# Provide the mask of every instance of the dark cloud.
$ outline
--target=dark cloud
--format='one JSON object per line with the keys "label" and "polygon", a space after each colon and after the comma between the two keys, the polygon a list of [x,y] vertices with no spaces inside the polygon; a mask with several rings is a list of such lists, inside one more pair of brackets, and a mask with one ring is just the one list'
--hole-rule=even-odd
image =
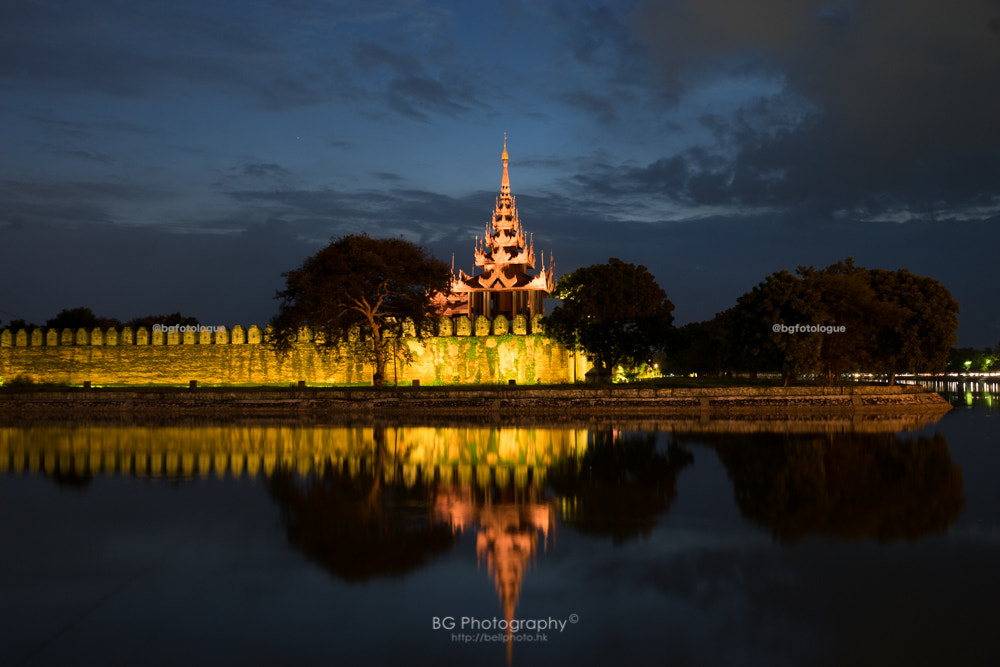
{"label": "dark cloud", "polygon": [[52,155],[73,158],[107,165],[115,161],[111,155],[105,153],[95,152],[79,148],[75,148],[69,145],[65,146],[59,146],[49,145],[42,148],[43,151]]}
{"label": "dark cloud", "polygon": [[272,163],[252,163],[244,166],[243,171],[244,175],[256,178],[278,178],[288,176],[291,172],[278,164]]}
{"label": "dark cloud", "polygon": [[610,95],[600,95],[584,90],[568,92],[562,96],[563,101],[568,105],[582,110],[594,116],[601,124],[608,124],[618,119],[615,102]]}
{"label": "dark cloud", "polygon": [[119,120],[112,121],[104,120],[87,120],[58,118],[48,114],[39,114],[35,113],[26,115],[27,119],[46,128],[48,132],[62,136],[78,138],[91,138],[97,135],[108,133],[115,134],[156,134],[160,131],[150,126]]}
{"label": "dark cloud", "polygon": [[22,181],[4,180],[0,182],[0,202],[9,203],[20,201],[68,202],[91,201],[147,201],[164,199],[169,196],[168,192],[151,185],[108,181]]}
{"label": "dark cloud", "polygon": [[475,102],[468,92],[464,92],[452,85],[448,85],[435,78],[411,74],[388,82],[386,89],[388,103],[392,109],[407,117],[424,122],[430,122],[430,113],[453,117],[471,109],[469,102]]}
{"label": "dark cloud", "polygon": [[4,26],[5,39],[0,40],[0,88],[59,90],[63,93],[86,93],[138,99],[169,99],[205,90],[232,95],[269,109],[285,109],[315,105],[347,90],[335,67],[317,68],[315,51],[294,52],[278,38],[288,34],[265,21],[238,21],[221,9],[215,12],[212,3],[141,3],[97,1],[84,6],[69,2],[41,3],[4,3],[0,11],[0,25]]}
{"label": "dark cloud", "polygon": [[[457,238],[466,238],[471,243],[474,234],[481,234],[489,218],[493,195],[482,193],[456,198],[424,190],[393,189],[372,191],[274,189],[270,190],[241,190],[227,193],[232,199],[254,210],[267,209],[270,216],[288,221],[293,231],[302,238],[321,240],[344,234],[365,231],[374,236],[403,236],[422,244],[434,245],[446,241],[454,244],[457,230],[466,229],[466,233],[459,232]],[[451,254],[447,247],[444,254]]]}
{"label": "dark cloud", "polygon": [[414,61],[413,56],[399,53],[378,44],[367,42],[361,42],[354,50],[353,58],[354,64],[363,71],[367,72],[384,67],[397,74],[407,73],[413,69]]}
{"label": "dark cloud", "polygon": [[388,172],[373,172],[372,175],[382,181],[398,183],[406,180],[406,178],[400,174]]}
{"label": "dark cloud", "polygon": [[716,197],[789,205],[826,200],[828,212],[861,203],[874,208],[881,199],[918,210],[927,205],[929,191],[937,202],[965,204],[986,192],[997,191],[989,172],[996,169],[1000,132],[1000,88],[994,85],[995,73],[1000,70],[1000,36],[989,27],[1000,13],[1000,3],[993,1],[963,3],[961,8],[943,3],[914,3],[900,0],[878,3],[833,2],[821,5],[782,0],[747,3],[736,0],[683,0],[676,2],[647,1],[635,15],[634,24],[669,86],[679,96],[696,81],[741,75],[778,77],[787,83],[784,92],[740,108],[736,114],[708,118],[717,140],[732,152],[727,170],[728,192],[715,190]]}

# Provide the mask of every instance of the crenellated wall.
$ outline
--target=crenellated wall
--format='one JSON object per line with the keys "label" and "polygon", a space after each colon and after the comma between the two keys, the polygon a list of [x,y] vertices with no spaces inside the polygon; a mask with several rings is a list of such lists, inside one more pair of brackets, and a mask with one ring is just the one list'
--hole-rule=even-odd
{"label": "crenellated wall", "polygon": [[[280,355],[262,343],[266,333],[255,325],[245,328],[238,325],[231,328],[216,327],[155,329],[84,329],[3,331],[0,335],[0,377],[5,382],[24,376],[35,382],[78,384],[163,384],[186,385],[193,380],[201,384],[281,384],[302,381],[312,384],[370,384],[372,365],[346,355],[326,354],[314,345],[312,332],[303,328],[288,355]],[[539,315],[529,323],[522,315],[513,319],[477,317],[475,323],[462,316],[439,320],[436,335],[420,339],[405,335],[398,344],[407,346],[414,361],[408,365],[386,363],[386,382],[433,384],[485,384],[515,381],[519,384],[574,382],[582,378],[589,367],[586,358],[547,338]]]}

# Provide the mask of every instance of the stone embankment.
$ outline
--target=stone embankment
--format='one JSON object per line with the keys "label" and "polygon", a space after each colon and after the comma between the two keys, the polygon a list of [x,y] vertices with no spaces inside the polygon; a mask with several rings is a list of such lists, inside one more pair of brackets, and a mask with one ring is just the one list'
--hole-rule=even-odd
{"label": "stone embankment", "polygon": [[500,387],[469,389],[405,387],[376,390],[368,388],[204,388],[130,389],[106,388],[8,392],[0,394],[0,418],[87,417],[133,414],[169,417],[192,415],[247,417],[309,416],[326,419],[367,419],[400,418],[422,422],[472,418],[494,422],[527,419],[551,421],[580,419],[691,417],[707,419],[817,415],[875,417],[906,412],[945,413],[952,407],[940,395],[912,386],[676,388],[596,387]]}

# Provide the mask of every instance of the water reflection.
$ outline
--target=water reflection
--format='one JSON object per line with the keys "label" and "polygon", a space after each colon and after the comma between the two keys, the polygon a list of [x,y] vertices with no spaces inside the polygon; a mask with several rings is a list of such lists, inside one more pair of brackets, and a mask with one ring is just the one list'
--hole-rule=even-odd
{"label": "water reflection", "polygon": [[904,378],[899,382],[923,386],[927,390],[942,394],[952,405],[969,407],[982,406],[992,409],[997,405],[996,401],[1000,395],[1000,384],[995,377],[975,378],[950,377],[938,379]]}
{"label": "water reflection", "polygon": [[722,434],[674,435],[681,442],[696,441],[714,446],[733,484],[735,500],[744,517],[768,528],[777,540],[790,543],[809,535],[821,534],[849,539],[912,540],[947,529],[960,515],[966,504],[962,471],[954,464],[944,435],[902,438],[896,434],[830,434],[792,437],[787,435],[758,433],[736,437]]}
{"label": "water reflection", "polygon": [[678,473],[694,461],[691,453],[671,442],[664,451],[657,448],[656,433],[633,433],[621,435],[611,430],[594,431],[590,447],[579,460],[567,460],[558,462],[550,473],[551,486],[560,499],[563,523],[583,533],[610,537],[617,546],[637,537],[646,536],[668,511],[671,503],[677,497],[676,484]]}
{"label": "water reflection", "polygon": [[464,484],[474,476],[485,481],[499,465],[522,487],[532,473],[540,482],[551,462],[581,456],[587,445],[588,431],[577,429],[471,428],[343,426],[231,425],[145,426],[141,425],[117,426],[95,425],[64,426],[0,427],[0,472],[42,472],[52,477],[72,475],[82,479],[101,474],[178,478],[273,475],[277,469],[290,469],[301,475],[344,468],[353,475],[374,460],[376,429],[385,434],[388,460],[382,472],[392,481],[398,474],[407,485],[439,476],[442,468],[453,469]]}
{"label": "water reflection", "polygon": [[[338,581],[366,582],[389,577],[408,577],[447,555],[474,557],[455,552],[463,536],[474,537],[475,557],[495,586],[496,603],[506,621],[514,620],[539,559],[554,552],[557,529],[596,537],[622,549],[637,540],[654,539],[680,497],[684,475],[695,467],[695,454],[717,456],[729,479],[741,515],[768,531],[780,546],[817,534],[840,540],[911,541],[949,528],[965,507],[963,478],[943,435],[899,436],[898,429],[923,427],[926,418],[905,416],[859,421],[834,417],[812,420],[675,421],[610,428],[422,427],[376,424],[358,426],[269,424],[159,425],[42,425],[0,427],[0,473],[37,473],[88,492],[98,476],[128,476],[183,485],[190,480],[257,478],[281,510],[280,538]],[[726,496],[726,488],[714,488],[714,497]]]}
{"label": "water reflection", "polygon": [[[435,664],[502,664],[513,655],[518,664],[660,663],[737,664],[842,664],[947,662],[997,663],[993,632],[998,548],[995,417],[979,408],[953,411],[929,428],[922,418],[652,421],[580,426],[415,428],[396,424],[314,425],[283,423],[65,425],[39,423],[0,427],[0,494],[4,501],[0,579],[1,652],[11,664],[67,664],[72,661],[130,664],[137,656],[172,665],[196,655],[198,662],[395,664],[415,655]],[[430,617],[447,614],[514,619],[570,616],[581,621],[543,644],[464,644],[431,627]]]}
{"label": "water reflection", "polygon": [[[692,461],[691,446],[711,445],[728,473],[737,505],[747,518],[768,528],[777,540],[788,543],[811,533],[880,540],[911,539],[946,529],[960,514],[965,504],[962,473],[952,460],[944,435],[902,437],[895,432],[852,431],[843,423],[790,421],[777,425],[749,419],[730,423],[690,421],[672,424],[671,432],[621,432],[614,429],[360,426],[217,425],[205,426],[68,426],[0,427],[0,472],[41,472],[60,484],[85,489],[94,475],[107,474],[180,480],[207,476],[232,477],[266,475],[269,493],[285,509],[289,541],[333,572],[350,579],[405,572],[453,546],[455,533],[474,528],[480,541],[477,551],[496,579],[505,607],[520,585],[520,576],[536,552],[534,536],[548,537],[556,516],[573,531],[606,537],[616,545],[645,536],[666,516],[677,495],[677,478]],[[356,563],[347,562],[346,542],[355,542]]]}
{"label": "water reflection", "polygon": [[303,476],[288,468],[279,468],[268,479],[267,486],[272,498],[282,507],[283,520],[289,543],[331,573],[352,581],[364,581],[380,575],[401,575],[420,567],[434,556],[449,551],[454,543],[453,533],[444,526],[430,522],[425,508],[432,493],[426,486],[385,482],[394,476],[386,473],[385,429],[375,429],[373,433],[373,457],[347,460],[339,468],[328,464],[322,470]]}

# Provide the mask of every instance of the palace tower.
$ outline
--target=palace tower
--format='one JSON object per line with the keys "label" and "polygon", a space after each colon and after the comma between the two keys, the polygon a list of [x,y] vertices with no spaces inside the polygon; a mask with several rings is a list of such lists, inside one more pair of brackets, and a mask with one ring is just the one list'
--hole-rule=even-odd
{"label": "palace tower", "polygon": [[445,315],[469,315],[473,319],[481,314],[491,319],[501,314],[509,319],[522,314],[529,320],[536,314],[544,314],[543,299],[548,297],[556,288],[552,257],[547,268],[542,255],[540,271],[537,275],[528,274],[537,266],[532,237],[525,237],[516,206],[516,199],[511,193],[508,170],[508,155],[505,136],[501,159],[503,167],[500,194],[497,199],[491,222],[487,226],[484,236],[476,239],[474,256],[475,266],[483,272],[470,275],[461,270],[453,277],[451,297],[441,304],[441,313]]}

